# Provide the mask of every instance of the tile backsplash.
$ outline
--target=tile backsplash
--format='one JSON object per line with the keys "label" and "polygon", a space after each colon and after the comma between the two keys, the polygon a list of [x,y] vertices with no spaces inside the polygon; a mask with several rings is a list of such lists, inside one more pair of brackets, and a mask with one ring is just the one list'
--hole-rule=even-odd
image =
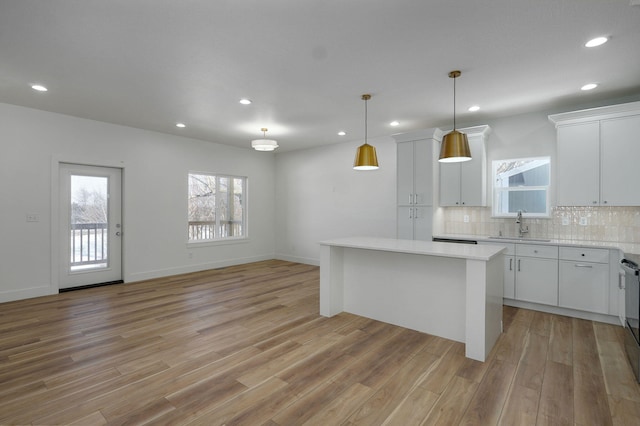
{"label": "tile backsplash", "polygon": [[[556,207],[552,209],[550,219],[533,219],[525,218],[522,223],[530,228],[527,237],[566,240],[605,241],[640,244],[640,207]],[[518,236],[518,226],[513,218],[491,218],[491,207],[452,207],[442,208],[439,216],[443,219],[443,229],[445,234],[459,234],[485,236],[491,235]],[[465,216],[469,216],[469,222],[464,222]]]}

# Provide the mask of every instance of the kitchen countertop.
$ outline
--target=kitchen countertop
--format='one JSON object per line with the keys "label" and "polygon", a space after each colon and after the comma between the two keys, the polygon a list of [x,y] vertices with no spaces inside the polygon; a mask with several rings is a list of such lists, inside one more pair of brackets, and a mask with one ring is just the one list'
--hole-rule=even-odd
{"label": "kitchen countertop", "polygon": [[492,238],[489,236],[461,234],[441,234],[432,236],[435,238],[449,239],[468,240],[497,243],[521,243],[547,245],[556,245],[580,247],[591,248],[618,249],[624,253],[633,255],[640,256],[640,244],[623,243],[608,241],[571,240],[561,239],[538,239],[530,237],[522,237],[524,238],[512,237]]}
{"label": "kitchen countertop", "polygon": [[407,240],[387,238],[363,237],[349,237],[319,242],[322,245],[395,252],[422,255],[478,260],[488,261],[498,254],[502,252],[504,248],[477,245],[461,244],[453,244],[442,242],[437,242],[413,240]]}

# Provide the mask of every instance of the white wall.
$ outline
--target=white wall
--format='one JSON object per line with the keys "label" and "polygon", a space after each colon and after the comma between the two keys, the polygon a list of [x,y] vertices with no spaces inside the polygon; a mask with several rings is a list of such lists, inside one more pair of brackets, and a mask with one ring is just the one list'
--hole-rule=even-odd
{"label": "white wall", "polygon": [[352,167],[357,147],[362,141],[332,145],[312,149],[278,153],[276,157],[276,254],[278,258],[312,264],[319,264],[320,250],[319,241],[338,237],[359,236],[396,237],[396,144],[391,137],[368,140],[376,148],[380,169],[373,171],[354,171]]}
{"label": "white wall", "polygon": [[[275,159],[273,154],[261,152],[94,121],[0,103],[0,302],[57,292],[57,278],[53,275],[58,261],[52,255],[52,220],[58,215],[51,207],[56,204],[50,195],[57,190],[57,165],[59,161],[118,167],[123,167],[123,248],[124,278],[126,282],[265,259],[274,258],[274,238],[275,206],[274,201]],[[190,170],[247,176],[249,188],[249,242],[193,248],[186,245],[187,174]],[[26,222],[26,213],[39,215],[39,222]]]}

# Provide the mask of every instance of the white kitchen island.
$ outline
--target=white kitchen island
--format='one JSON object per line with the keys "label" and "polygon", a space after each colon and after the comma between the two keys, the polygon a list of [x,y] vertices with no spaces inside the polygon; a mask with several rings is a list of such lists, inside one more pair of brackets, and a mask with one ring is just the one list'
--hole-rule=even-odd
{"label": "white kitchen island", "polygon": [[494,345],[502,330],[503,264],[503,247],[365,237],[352,237],[321,242],[320,289],[320,315],[330,317],[343,311],[446,338],[465,343],[467,358],[484,361]]}

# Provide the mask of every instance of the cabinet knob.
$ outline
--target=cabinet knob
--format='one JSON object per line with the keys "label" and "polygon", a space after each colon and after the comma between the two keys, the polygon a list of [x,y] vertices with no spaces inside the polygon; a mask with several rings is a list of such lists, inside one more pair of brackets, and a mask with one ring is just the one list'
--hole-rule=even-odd
{"label": "cabinet knob", "polygon": [[462,202],[462,205],[466,204],[464,203],[466,202]]}
{"label": "cabinet knob", "polygon": [[608,202],[609,201],[604,201],[604,204],[607,204]]}
{"label": "cabinet knob", "polygon": [[460,203],[458,202],[454,203],[457,205]]}
{"label": "cabinet knob", "polygon": [[534,253],[538,253],[538,250],[534,250]]}
{"label": "cabinet knob", "polygon": [[580,255],[583,257],[586,255],[583,253]]}
{"label": "cabinet knob", "polygon": [[597,201],[593,201],[592,204],[597,204]]}

